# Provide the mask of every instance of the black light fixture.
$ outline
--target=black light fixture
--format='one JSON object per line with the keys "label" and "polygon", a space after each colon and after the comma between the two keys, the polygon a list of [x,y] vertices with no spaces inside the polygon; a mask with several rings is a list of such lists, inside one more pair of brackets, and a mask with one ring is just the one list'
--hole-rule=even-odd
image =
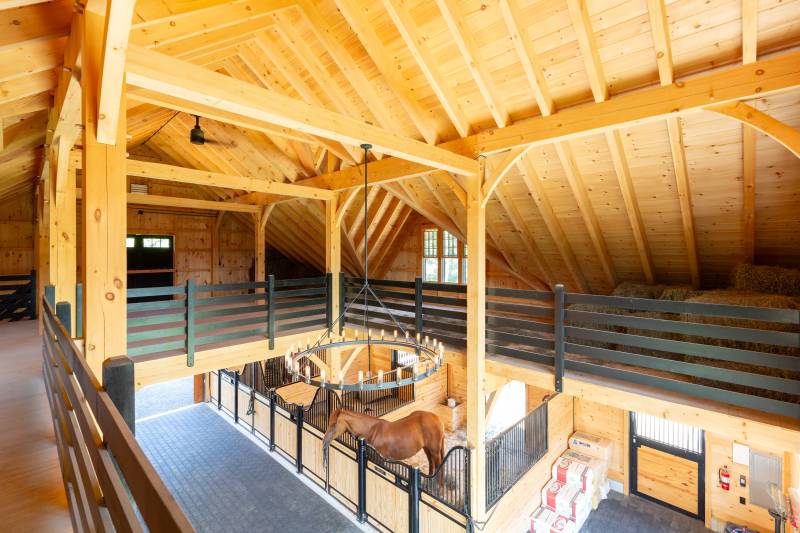
{"label": "black light fixture", "polygon": [[[305,383],[327,389],[343,391],[358,391],[396,388],[423,380],[437,372],[442,367],[445,348],[443,343],[426,335],[423,339],[418,331],[414,337],[399,323],[370,285],[369,281],[368,188],[368,167],[369,155],[372,145],[364,143],[360,146],[364,151],[364,278],[360,289],[332,323],[314,342],[309,336],[304,343],[294,344],[285,352],[285,366],[295,379],[304,378]],[[358,378],[347,380],[343,370],[336,376],[327,376],[323,369],[318,377],[311,377],[311,358],[328,349],[366,347],[370,356],[373,345],[416,353],[417,357],[413,363],[387,372],[380,370],[375,374],[369,371],[365,379],[363,371],[358,371]],[[370,299],[381,307],[384,315],[390,317],[393,328],[392,332],[373,330],[370,326],[368,310],[370,305]],[[361,331],[354,329],[348,333],[344,327],[348,310],[363,295],[363,314]],[[336,332],[340,326],[341,333]]]}
{"label": "black light fixture", "polygon": [[196,122],[195,125],[190,132],[190,141],[192,144],[201,145],[205,144],[205,137],[204,132],[200,126],[200,119],[198,115],[195,115]]}

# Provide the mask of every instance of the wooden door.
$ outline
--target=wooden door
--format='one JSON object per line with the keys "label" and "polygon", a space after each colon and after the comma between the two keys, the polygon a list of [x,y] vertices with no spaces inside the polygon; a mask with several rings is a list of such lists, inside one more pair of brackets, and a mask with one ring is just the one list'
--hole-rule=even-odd
{"label": "wooden door", "polygon": [[704,442],[702,430],[637,413],[631,413],[630,477],[630,487],[632,493],[698,519],[704,519],[704,461]]}

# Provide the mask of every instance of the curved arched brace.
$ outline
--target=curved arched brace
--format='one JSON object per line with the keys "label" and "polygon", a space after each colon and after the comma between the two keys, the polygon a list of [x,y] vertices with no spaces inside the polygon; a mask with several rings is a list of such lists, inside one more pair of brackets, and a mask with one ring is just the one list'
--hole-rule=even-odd
{"label": "curved arched brace", "polygon": [[731,117],[756,129],[767,135],[790,150],[796,156],[800,159],[800,131],[762,112],[743,102],[737,102],[707,107],[705,109]]}
{"label": "curved arched brace", "polygon": [[531,149],[533,145],[528,145],[517,148],[511,149],[500,163],[494,170],[493,174],[486,180],[482,187],[482,207],[486,206],[493,193],[500,181],[521,158]]}

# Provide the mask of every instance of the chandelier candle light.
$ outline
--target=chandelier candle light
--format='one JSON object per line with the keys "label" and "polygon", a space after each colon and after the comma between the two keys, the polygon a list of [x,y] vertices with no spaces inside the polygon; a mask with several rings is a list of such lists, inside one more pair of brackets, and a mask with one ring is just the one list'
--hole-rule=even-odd
{"label": "chandelier candle light", "polygon": [[[344,391],[377,390],[396,388],[420,381],[432,375],[442,367],[444,355],[444,344],[426,335],[422,340],[419,331],[413,337],[399,323],[370,286],[368,277],[369,269],[368,260],[369,248],[367,216],[368,210],[368,157],[371,144],[361,144],[364,154],[364,279],[360,290],[326,331],[312,344],[310,338],[296,347],[292,345],[285,354],[286,369],[293,374],[293,380],[303,379],[306,383],[327,389]],[[366,382],[363,370],[359,370],[356,382],[346,383],[344,373],[340,370],[337,376],[338,381],[333,382],[334,375],[327,376],[325,370],[321,370],[319,376],[312,378],[311,369],[312,356],[327,350],[346,348],[355,348],[361,346],[366,347],[371,361],[372,346],[382,346],[417,353],[418,360],[406,366],[387,372],[380,369],[375,377],[368,373]],[[387,338],[385,330],[381,328],[379,337],[370,327],[368,313],[368,301],[370,297],[377,302],[392,321],[395,327],[391,338]],[[345,324],[345,315],[352,305],[359,300],[363,293],[364,316],[361,331],[354,329],[349,336],[344,328],[341,335],[336,333],[336,326]],[[306,359],[302,378],[300,372],[302,359]]]}

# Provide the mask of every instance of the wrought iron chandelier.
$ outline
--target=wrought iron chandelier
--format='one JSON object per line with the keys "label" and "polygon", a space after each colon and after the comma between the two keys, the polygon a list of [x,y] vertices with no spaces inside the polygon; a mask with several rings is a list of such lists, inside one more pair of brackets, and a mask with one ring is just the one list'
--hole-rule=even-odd
{"label": "wrought iron chandelier", "polygon": [[[305,344],[290,347],[285,354],[285,365],[295,380],[303,380],[308,384],[331,390],[350,391],[364,391],[396,388],[420,381],[432,375],[441,368],[443,362],[444,344],[427,336],[422,339],[419,333],[413,336],[399,323],[370,285],[368,276],[369,272],[368,207],[368,157],[372,144],[361,144],[364,154],[364,275],[362,286],[359,291],[314,343],[309,337]],[[344,372],[340,370],[337,376],[327,376],[323,368],[317,376],[311,376],[311,357],[328,350],[366,346],[369,362],[371,358],[373,346],[389,347],[415,353],[418,359],[411,364],[386,372],[379,370],[374,375],[371,371],[365,376],[362,370],[358,371],[357,381],[345,382]],[[368,312],[370,298],[377,302],[391,320],[394,328],[390,336],[386,335],[386,329],[380,329],[380,335],[370,327]],[[364,309],[362,331],[354,330],[349,338],[344,328],[346,312],[363,296]],[[337,325],[343,333],[336,333]],[[345,290],[345,286],[338,289]]]}

